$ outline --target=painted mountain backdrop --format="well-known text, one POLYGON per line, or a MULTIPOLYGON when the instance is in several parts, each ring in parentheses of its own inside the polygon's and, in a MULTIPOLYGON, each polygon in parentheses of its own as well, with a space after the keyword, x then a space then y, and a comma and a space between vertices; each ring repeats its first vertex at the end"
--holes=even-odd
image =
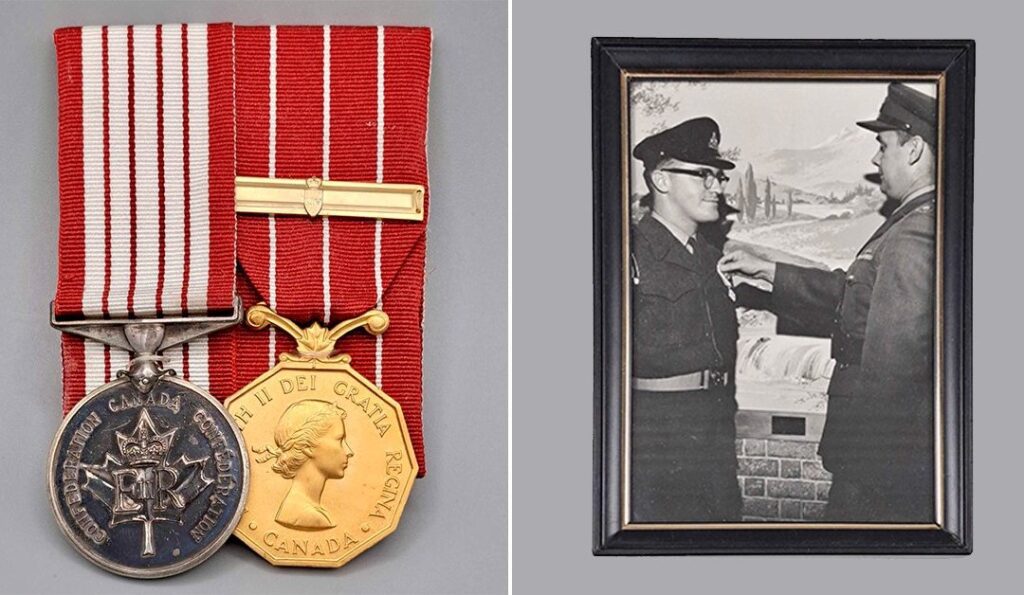
POLYGON ((876 168, 870 162, 878 147, 873 134, 852 124, 813 147, 797 149, 780 148, 752 157, 749 161, 759 178, 766 177, 771 178, 773 182, 826 198, 833 194, 840 197, 859 186, 868 184, 863 175, 875 172, 876 168))

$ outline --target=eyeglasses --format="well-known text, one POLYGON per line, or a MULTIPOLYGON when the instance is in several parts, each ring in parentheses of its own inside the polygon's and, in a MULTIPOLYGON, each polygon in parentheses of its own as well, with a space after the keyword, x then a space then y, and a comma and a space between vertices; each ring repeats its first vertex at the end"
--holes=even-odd
POLYGON ((703 178, 703 184, 706 189, 710 189, 713 185, 716 180, 723 186, 731 179, 722 172, 716 172, 710 169, 697 169, 697 170, 678 168, 659 168, 663 171, 688 175, 703 178))

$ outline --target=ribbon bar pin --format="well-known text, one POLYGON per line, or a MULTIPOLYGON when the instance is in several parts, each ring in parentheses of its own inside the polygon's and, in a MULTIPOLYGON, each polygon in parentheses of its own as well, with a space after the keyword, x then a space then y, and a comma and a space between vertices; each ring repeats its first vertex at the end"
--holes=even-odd
POLYGON ((368 183, 323 180, 319 178, 295 179, 248 177, 235 177, 235 209, 237 213, 247 213, 318 216, 336 216, 423 221, 424 186, 414 184, 368 183))

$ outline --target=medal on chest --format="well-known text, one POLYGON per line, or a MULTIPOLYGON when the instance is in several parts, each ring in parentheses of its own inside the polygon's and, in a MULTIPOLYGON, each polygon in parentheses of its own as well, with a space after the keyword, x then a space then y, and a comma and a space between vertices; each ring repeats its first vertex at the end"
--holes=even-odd
POLYGON ((297 341, 297 350, 281 354, 279 363, 226 401, 226 407, 240 427, 249 449, 251 469, 251 496, 235 534, 268 561, 275 565, 339 567, 395 530, 419 468, 401 406, 352 367, 349 355, 335 353, 335 344, 344 334, 362 327, 375 336, 385 332, 389 323, 387 315, 376 309, 327 329, 315 323, 303 330, 264 305, 250 307, 246 319, 249 325, 261 329, 273 324, 297 341))

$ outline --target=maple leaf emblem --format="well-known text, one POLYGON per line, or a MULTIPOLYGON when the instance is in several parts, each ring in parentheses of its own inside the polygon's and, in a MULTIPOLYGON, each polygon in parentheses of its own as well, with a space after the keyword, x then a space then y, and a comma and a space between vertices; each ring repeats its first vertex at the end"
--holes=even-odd
POLYGON ((89 493, 111 512, 110 528, 123 523, 143 522, 142 558, 156 556, 154 529, 153 524, 157 522, 177 522, 185 508, 201 494, 214 481, 204 473, 209 457, 193 459, 181 454, 173 463, 167 461, 177 429, 160 432, 147 410, 143 408, 131 434, 115 432, 120 457, 107 452, 101 464, 82 465, 85 477, 82 490, 89 493))

